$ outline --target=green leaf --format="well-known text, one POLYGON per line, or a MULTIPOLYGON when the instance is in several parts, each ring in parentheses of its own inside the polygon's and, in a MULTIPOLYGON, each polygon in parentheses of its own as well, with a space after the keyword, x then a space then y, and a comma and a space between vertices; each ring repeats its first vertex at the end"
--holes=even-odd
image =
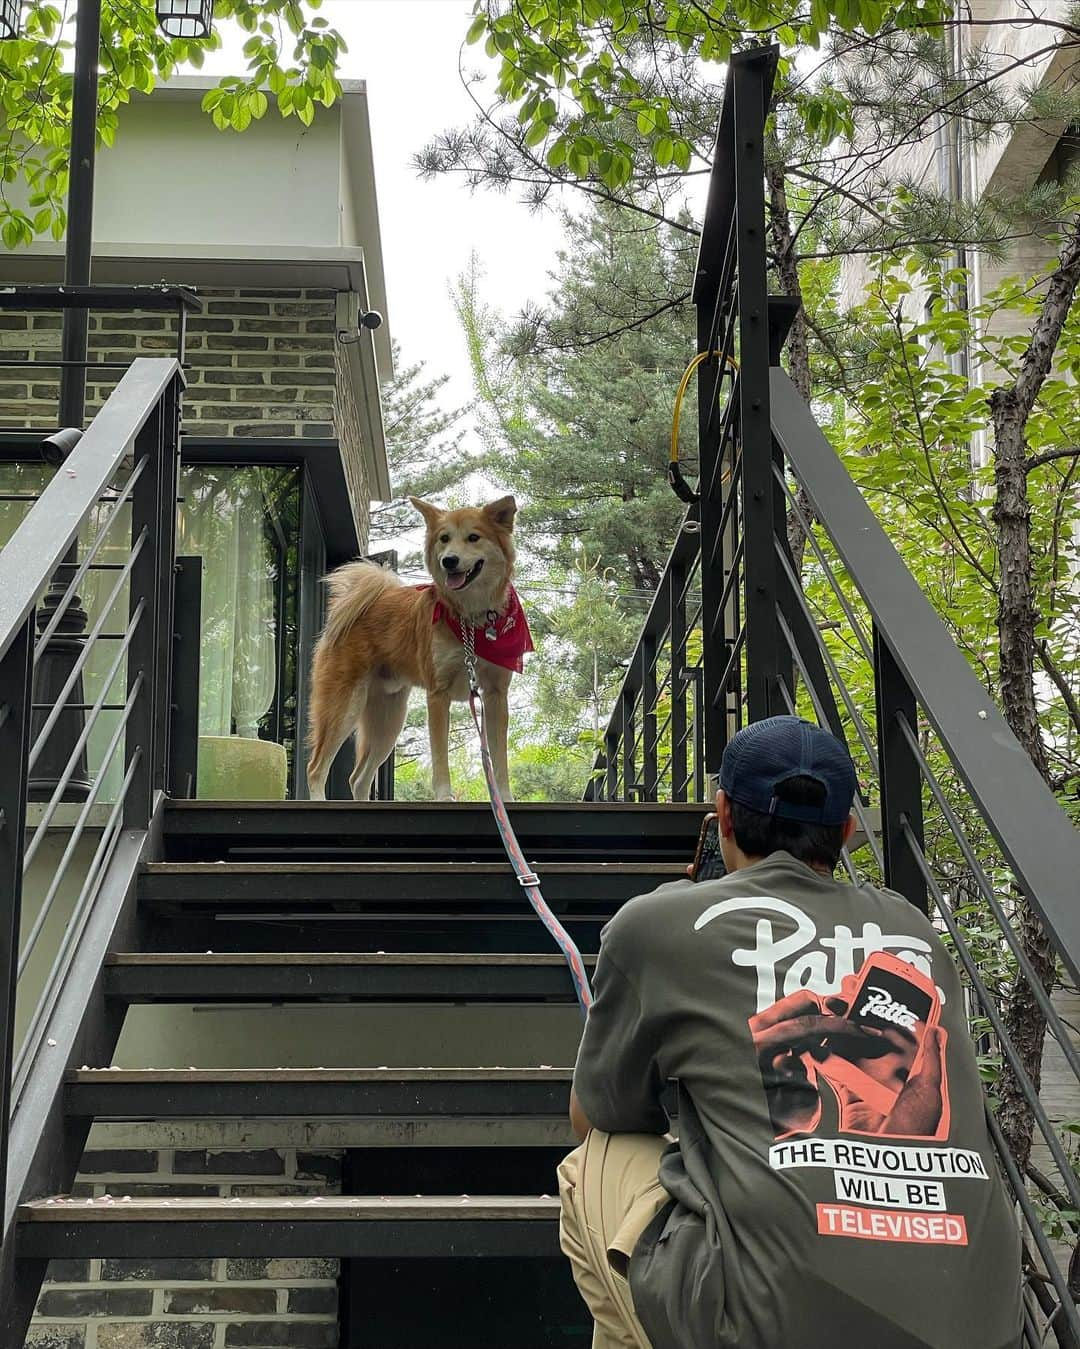
POLYGON ((665 135, 658 138, 653 149, 654 157, 658 166, 662 168, 668 167, 672 162, 674 154, 674 142, 671 136, 665 135))
POLYGON ((535 122, 530 128, 525 137, 525 145, 530 148, 534 147, 542 142, 546 137, 548 133, 548 127, 542 122, 535 122))
POLYGON ((482 13, 476 16, 470 25, 466 35, 466 42, 471 45, 475 44, 484 34, 487 29, 487 15, 482 13))

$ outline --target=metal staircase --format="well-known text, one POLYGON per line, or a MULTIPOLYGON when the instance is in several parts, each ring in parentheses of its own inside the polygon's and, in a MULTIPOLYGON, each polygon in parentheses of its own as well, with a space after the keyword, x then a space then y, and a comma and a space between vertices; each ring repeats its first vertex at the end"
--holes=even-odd
MULTIPOLYGON (((570 1141, 565 1109, 578 1024, 570 980, 512 880, 486 806, 408 804, 227 805, 169 800, 169 730, 179 363, 137 360, 0 559, 0 984, 0 1175, 6 1193, 0 1259, 0 1344, 21 1346, 49 1258, 333 1255, 363 1262, 377 1292, 346 1349, 526 1349, 586 1343, 590 1331, 557 1250, 553 1168, 570 1141), (128 1009, 138 1004, 255 1004, 416 1007, 433 1018, 456 1004, 478 1005, 507 1065, 301 1067, 122 1071, 110 1067, 128 1009), (312 1121, 344 1118, 357 1137, 349 1194, 261 1199, 67 1197, 94 1122, 227 1119, 312 1121), (93 518, 98 533, 80 565, 118 569, 128 584, 123 631, 89 633, 87 649, 109 641, 122 677, 118 704, 83 705, 72 681, 51 724, 31 726, 33 662, 53 633, 35 631, 39 600, 79 529, 93 518), (105 768, 80 805, 59 867, 68 910, 22 909, 22 878, 63 795, 62 783, 27 828, 28 763, 75 709, 91 729, 107 707, 120 719, 108 753, 122 765, 113 800, 92 813, 105 768), (550 1065, 526 1063, 513 1014, 526 1004, 551 1014, 550 1065), (37 975, 26 947, 52 943, 37 975), (15 1036, 16 992, 33 1012, 15 1036)), ((1050 1117, 1038 1091, 1044 1037, 1080 1092, 1080 1048, 1056 1001, 1057 985, 1080 975, 1079 841, 778 367, 792 304, 766 295, 762 138, 776 55, 767 50, 732 58, 695 286, 701 351, 720 353, 702 365, 699 406, 701 498, 688 512, 620 693, 586 802, 578 806, 518 805, 510 810, 527 856, 542 872, 546 897, 586 955, 596 952, 601 925, 628 898, 682 873, 726 738, 746 720, 795 708, 846 736, 862 773, 861 852, 844 856, 851 877, 867 871, 933 912, 953 944, 990 1083, 990 1127, 1024 1227, 1027 1345, 1080 1349, 1070 1255, 1080 1236, 1080 1181, 1065 1140, 1071 1118, 1050 1117), (816 578, 829 586, 824 612, 812 608, 793 571, 784 522, 809 500, 822 528, 809 539, 816 578), (1022 1045, 1001 1005, 1010 982, 1037 1009, 1036 1034, 1022 1045), (874 695, 866 707, 843 676, 850 657, 872 672, 874 695), (999 955, 996 979, 983 980, 978 956, 999 955), (1047 977, 1033 932, 1049 951, 1047 977)), ((78 572, 52 610, 74 604, 78 572)), ((69 770, 79 763, 80 744, 66 741, 69 770)))
MULTIPOLYGON (((48 1195, 19 1203, 8 1243, 14 1252, 5 1317, 8 1336, 22 1335, 46 1259, 318 1256, 370 1261, 492 1260, 488 1278, 516 1292, 489 1332, 474 1324, 468 1344, 535 1346, 585 1343, 587 1322, 558 1251, 553 1167, 571 1141, 566 1124, 577 1007, 566 969, 495 858, 498 837, 487 807, 307 804, 236 806, 174 801, 162 807, 160 861, 144 864, 137 883, 131 941, 105 958, 101 992, 116 1027, 132 1004, 317 1003, 448 1005, 575 1007, 551 1038, 556 1067, 110 1070, 108 1053, 63 1076, 59 1127, 76 1162, 89 1125, 104 1121, 347 1118, 365 1143, 425 1126, 417 1158, 423 1186, 405 1144, 374 1159, 380 1193, 315 1198, 91 1200, 48 1195), (439 1141, 463 1123, 486 1130, 487 1143, 465 1148, 439 1141), (424 861, 414 861, 419 830, 424 861)), ((632 805, 578 806, 517 805, 511 815, 529 855, 543 870, 547 899, 586 953, 596 952, 600 927, 625 899, 681 874, 696 837, 701 807, 632 805)), ((433 1318, 450 1290, 443 1286, 428 1308, 433 1318)), ((504 1056, 518 1063, 511 1038, 504 1056)), ((393 1338, 370 1343, 418 1343, 393 1338)))

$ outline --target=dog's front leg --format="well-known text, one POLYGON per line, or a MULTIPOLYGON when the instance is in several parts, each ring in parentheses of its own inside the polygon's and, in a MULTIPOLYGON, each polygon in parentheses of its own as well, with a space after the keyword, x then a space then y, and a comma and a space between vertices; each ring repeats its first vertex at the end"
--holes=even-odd
POLYGON ((450 699, 449 692, 430 692, 427 696, 429 736, 432 760, 433 789, 435 801, 452 801, 449 767, 450 699))
POLYGON ((485 712, 489 726, 489 746, 497 784, 504 801, 513 800, 508 773, 508 688, 491 688, 485 695, 485 712))

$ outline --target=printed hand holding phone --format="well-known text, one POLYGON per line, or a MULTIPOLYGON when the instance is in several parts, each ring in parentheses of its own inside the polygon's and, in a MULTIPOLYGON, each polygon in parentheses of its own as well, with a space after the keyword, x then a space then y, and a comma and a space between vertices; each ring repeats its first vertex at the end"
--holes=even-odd
POLYGON ((838 1128, 848 1132, 931 1138, 947 1137, 950 1113, 945 1053, 947 1036, 939 1024, 941 1005, 937 987, 920 969, 885 952, 873 952, 856 973, 845 978, 838 994, 821 996, 805 988, 787 995, 749 1020, 777 1138, 817 1129, 826 1095, 836 1101, 838 1128))

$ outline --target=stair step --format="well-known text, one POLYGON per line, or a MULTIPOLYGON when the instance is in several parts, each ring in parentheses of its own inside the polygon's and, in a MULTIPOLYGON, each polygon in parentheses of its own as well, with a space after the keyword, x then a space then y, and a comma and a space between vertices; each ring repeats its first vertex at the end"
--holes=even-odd
POLYGON ((575 1002, 575 992, 562 955, 427 953, 300 953, 220 954, 140 953, 111 955, 106 961, 105 984, 107 995, 131 1003, 314 1002, 324 1000, 364 1002, 575 1002))
POLYGON ((18 1210, 17 1255, 22 1258, 142 1258, 151 1250, 156 1258, 215 1256, 393 1258, 462 1256, 533 1257, 557 1255, 558 1200, 551 1196, 342 1196, 274 1198, 181 1198, 45 1199, 22 1205, 18 1210))
MULTIPOLYGON (((165 846, 172 859, 310 856, 411 856, 501 858, 501 846, 490 808, 486 803, 389 802, 385 803, 308 802, 254 803, 171 801, 165 809, 165 846)), ((561 856, 583 860, 627 860, 634 855, 646 860, 681 860, 691 856, 705 808, 702 804, 610 803, 599 804, 517 803, 508 806, 511 820, 524 849, 538 859, 561 856)))
MULTIPOLYGON (((148 902, 198 906, 213 904, 297 904, 326 903, 360 908, 388 903, 417 906, 494 904, 528 913, 528 903, 507 863, 437 862, 379 862, 253 863, 150 863, 141 877, 141 897, 148 902)), ((684 863, 548 863, 542 868, 541 881, 545 899, 552 904, 583 903, 612 905, 685 875, 684 863)))
POLYGON ((64 1105, 68 1116, 108 1120, 198 1118, 263 1118, 298 1117, 425 1119, 462 1116, 491 1118, 566 1118, 572 1068, 522 1068, 209 1069, 85 1069, 67 1075, 64 1105))

